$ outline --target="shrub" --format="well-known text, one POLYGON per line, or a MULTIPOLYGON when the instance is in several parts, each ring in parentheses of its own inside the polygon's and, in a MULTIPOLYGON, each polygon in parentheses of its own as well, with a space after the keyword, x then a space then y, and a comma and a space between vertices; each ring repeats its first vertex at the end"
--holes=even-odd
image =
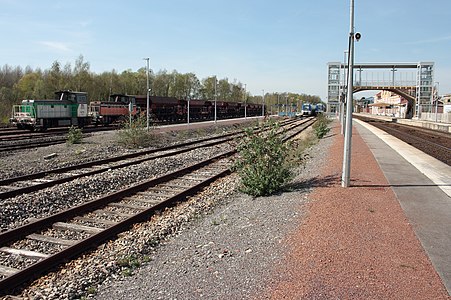
POLYGON ((264 132, 257 129, 249 128, 245 130, 245 136, 239 144, 238 149, 239 157, 235 164, 234 168, 238 171, 241 179, 241 185, 240 190, 243 192, 253 196, 260 196, 269 195, 275 192, 292 179, 292 174, 290 166, 289 143, 282 143, 282 137, 276 133, 280 130, 279 124, 270 121, 265 125, 269 130, 264 132))
POLYGON ((319 115, 317 118, 317 120, 313 126, 313 128, 315 132, 316 137, 319 139, 323 138, 330 130, 330 129, 328 126, 330 122, 330 121, 327 117, 323 115, 319 115))
POLYGON ((67 143, 72 144, 77 144, 81 143, 82 139, 82 130, 79 128, 72 126, 69 129, 68 135, 67 138, 67 143))
POLYGON ((122 130, 118 131, 118 143, 126 147, 131 148, 149 147, 153 138, 153 127, 151 131, 147 131, 147 121, 145 116, 139 116, 137 118, 123 122, 122 130))

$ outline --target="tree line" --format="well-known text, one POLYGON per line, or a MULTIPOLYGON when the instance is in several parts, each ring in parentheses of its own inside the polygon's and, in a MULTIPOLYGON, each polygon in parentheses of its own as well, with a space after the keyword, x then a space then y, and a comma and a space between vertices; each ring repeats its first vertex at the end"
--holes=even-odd
MULTIPOLYGON (((114 70, 97 74, 90 71, 90 65, 81 54, 75 61, 74 67, 68 62, 64 66, 58 61, 54 61, 50 68, 43 70, 39 68, 33 69, 28 66, 24 69, 19 66, 13 67, 6 64, 0 69, 0 123, 8 123, 13 104, 20 104, 21 99, 53 99, 55 91, 70 89, 70 90, 87 92, 90 100, 107 100, 111 93, 145 95, 147 88, 147 77, 146 68, 141 68, 136 71, 126 70, 120 73, 114 70)), ((257 96, 245 91, 244 84, 234 79, 231 83, 228 78, 219 79, 215 75, 200 80, 194 73, 187 73, 183 74, 176 71, 159 70, 158 72, 149 71, 149 81, 152 95, 174 97, 181 99, 192 99, 213 100, 216 96, 218 101, 223 101, 257 103, 262 103, 262 95, 257 96)), ((321 102, 320 97, 303 94, 287 93, 265 93, 265 103, 270 105, 305 102, 316 103, 321 102)))

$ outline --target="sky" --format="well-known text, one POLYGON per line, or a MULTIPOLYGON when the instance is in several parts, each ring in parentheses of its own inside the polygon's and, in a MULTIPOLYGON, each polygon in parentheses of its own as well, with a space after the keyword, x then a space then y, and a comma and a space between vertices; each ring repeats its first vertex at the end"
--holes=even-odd
MULTIPOLYGON (((327 63, 341 61, 347 48, 350 23, 350 0, 164 0, 130 1, 108 0, 79 0, 75 1, 41 0, 0 0, 0 66, 5 65, 49 69, 55 60, 73 65, 81 54, 89 64, 92 72, 135 70, 146 66, 143 58, 150 57, 150 68, 155 72, 164 69, 181 73, 194 72, 200 80, 213 75, 246 84, 246 89, 254 95, 261 95, 263 91, 303 93, 320 96, 323 101, 327 101, 327 63)), ((435 63, 435 81, 439 83, 439 94, 451 93, 451 0, 355 0, 355 29, 362 34, 362 38, 355 46, 355 63, 384 62, 416 62, 423 61, 435 63)))

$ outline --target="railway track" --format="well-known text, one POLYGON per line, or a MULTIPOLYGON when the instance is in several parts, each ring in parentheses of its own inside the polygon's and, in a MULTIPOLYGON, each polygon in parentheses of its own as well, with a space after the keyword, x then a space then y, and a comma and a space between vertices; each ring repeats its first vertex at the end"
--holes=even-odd
MULTIPOLYGON (((179 154, 195 150, 201 147, 210 147, 229 142, 243 134, 240 130, 239 132, 231 133, 216 137, 212 137, 165 147, 115 157, 111 158, 98 160, 72 166, 54 169, 12 178, 0 180, 0 199, 4 199, 27 193, 33 192, 80 178, 90 176, 111 170, 123 168, 142 163, 147 161, 179 154)), ((298 123, 293 126, 299 126, 298 123)))
MULTIPOLYGON (((46 147, 46 146, 64 143, 67 141, 68 128, 58 128, 53 130, 50 132, 28 132, 13 130, 7 131, 7 134, 0 133, 0 152, 8 152, 26 149, 41 147, 46 147)), ((101 131, 112 130, 118 127, 90 127, 83 129, 83 134, 88 134, 92 132, 101 131)))
MULTIPOLYGON (((32 222, 0 234, 0 295, 7 293, 22 283, 27 282, 54 267, 112 238, 135 223, 147 220, 156 211, 172 205, 199 191, 207 185, 221 177, 229 174, 233 156, 237 150, 232 150, 220 154, 208 159, 177 170, 165 175, 138 183, 121 190, 32 222)), ((313 124, 315 120, 310 119, 291 125, 291 133, 286 135, 285 140, 292 138, 313 124)))
POLYGON ((451 137, 449 134, 423 128, 419 128, 402 124, 394 123, 381 120, 376 120, 359 116, 358 119, 367 122, 376 127, 390 134, 429 155, 451 166, 451 137))

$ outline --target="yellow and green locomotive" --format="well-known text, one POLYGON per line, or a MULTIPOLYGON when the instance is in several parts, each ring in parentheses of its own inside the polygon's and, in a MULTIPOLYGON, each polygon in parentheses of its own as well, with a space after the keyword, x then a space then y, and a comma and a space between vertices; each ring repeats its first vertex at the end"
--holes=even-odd
POLYGON ((19 129, 40 130, 45 130, 52 127, 71 126, 77 126, 81 128, 90 123, 90 118, 88 114, 88 102, 87 93, 64 90, 55 92, 55 99, 49 100, 23 100, 20 105, 14 105, 12 114, 11 123, 19 129))

